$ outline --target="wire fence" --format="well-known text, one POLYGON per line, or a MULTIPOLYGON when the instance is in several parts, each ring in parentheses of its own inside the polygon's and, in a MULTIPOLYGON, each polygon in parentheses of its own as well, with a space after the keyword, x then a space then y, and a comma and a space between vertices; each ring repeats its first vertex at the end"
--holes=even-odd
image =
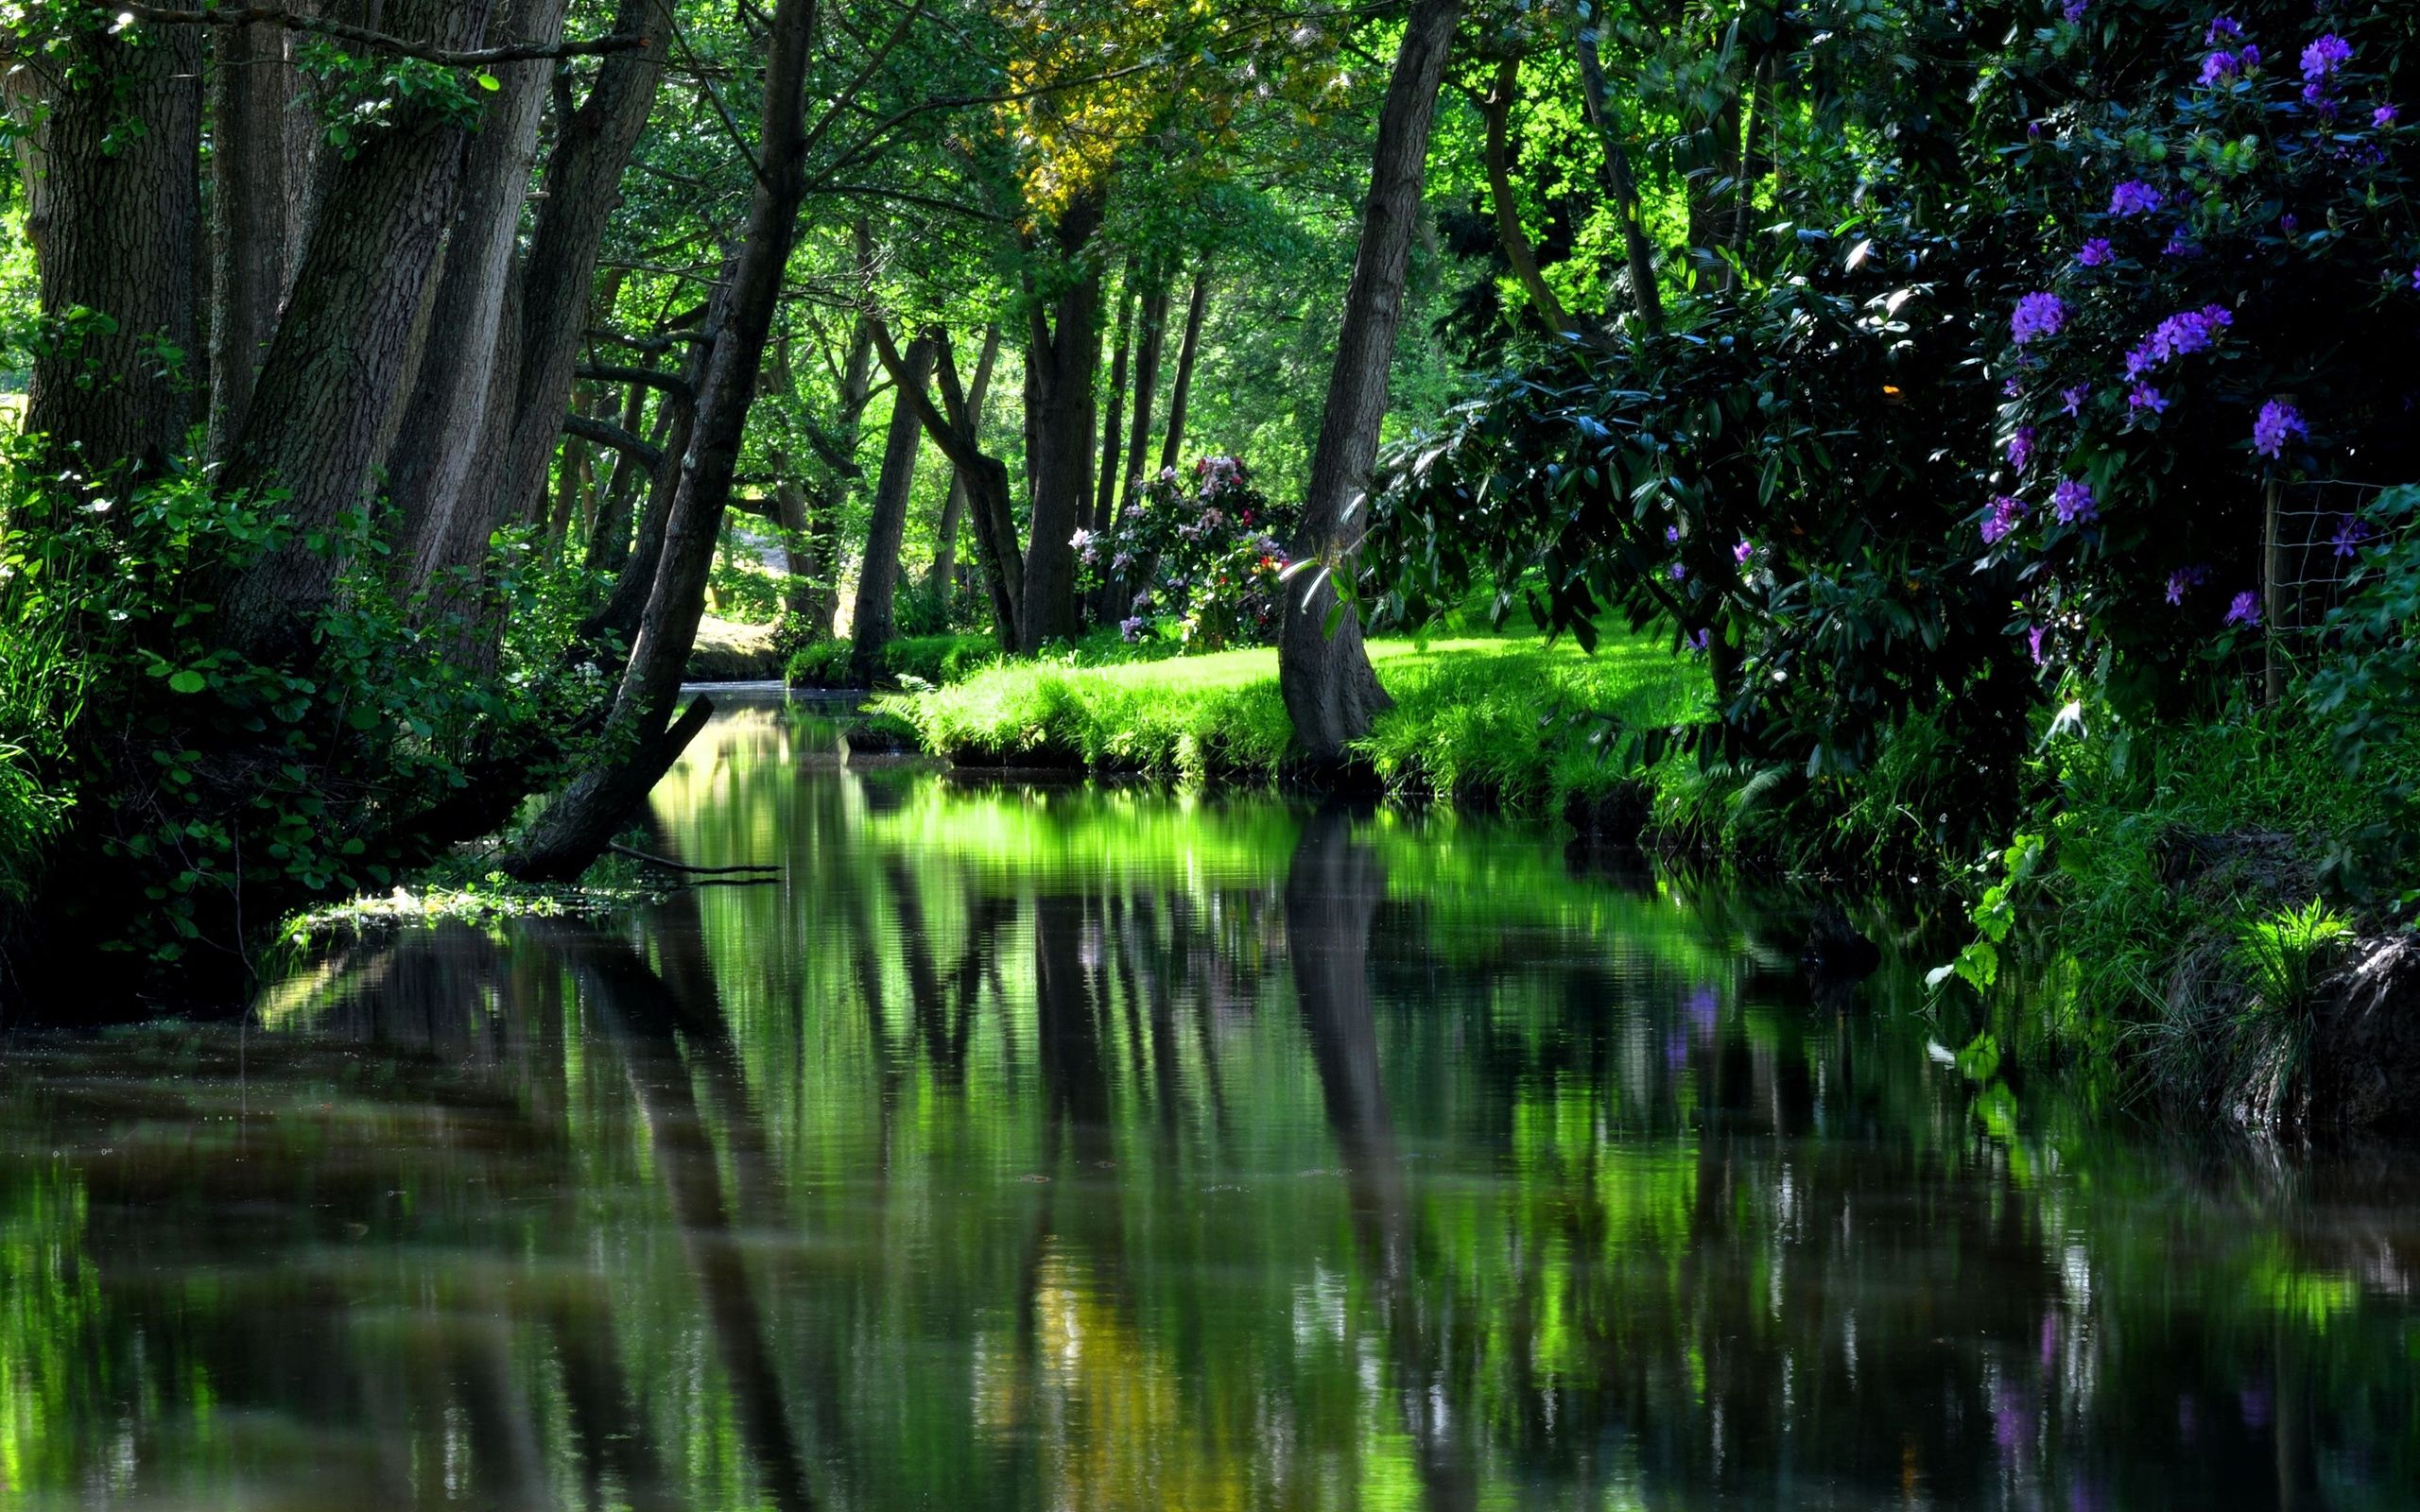
POLYGON ((2324 628, 2328 612, 2343 601, 2346 581, 2374 535, 2360 512, 2386 486, 2344 480, 2293 484, 2283 489, 2274 516, 2274 539, 2269 549, 2263 609, 2273 635, 2298 639, 2313 637, 2324 628))

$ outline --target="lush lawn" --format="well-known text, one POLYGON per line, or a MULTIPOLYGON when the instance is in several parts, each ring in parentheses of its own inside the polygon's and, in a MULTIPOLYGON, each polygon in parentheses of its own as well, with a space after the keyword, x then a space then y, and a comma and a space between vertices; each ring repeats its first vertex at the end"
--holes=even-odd
MULTIPOLYGON (((1373 642, 1371 652, 1382 681, 1397 702, 1360 748, 1390 786, 1535 807, 1605 790, 1634 772, 1599 759, 1592 738, 1605 714, 1626 727, 1666 726, 1700 718, 1706 692, 1699 664, 1655 641, 1608 637, 1595 655, 1527 637, 1373 642)), ((1278 690, 1275 650, 1256 648, 1205 656, 1091 667, 1048 662, 1006 663, 983 669, 950 686, 886 698, 881 706, 913 724, 925 747, 962 764, 1025 765, 1145 772, 1185 778, 1270 779, 1284 767, 1292 733, 1278 690)))

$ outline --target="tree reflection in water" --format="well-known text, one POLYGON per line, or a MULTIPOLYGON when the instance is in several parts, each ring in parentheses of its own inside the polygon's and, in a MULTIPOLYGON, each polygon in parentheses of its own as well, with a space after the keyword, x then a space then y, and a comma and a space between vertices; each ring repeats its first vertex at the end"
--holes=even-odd
POLYGON ((555 920, 389 933, 324 953, 268 991, 251 1024, 20 1038, 0 1076, 0 1466, 9 1504, 1139 1507, 1792 1506, 2397 1506, 2419 1473, 2412 1163, 2377 1151, 2286 1155, 2179 1141, 1978 1061, 1945 1063, 1910 971, 1891 967, 1847 1009, 1811 1005, 1789 949, 1795 902, 1639 873, 1575 872, 1545 836, 1483 825, 843 769, 803 754, 774 710, 722 720, 658 795, 659 847, 706 863, 779 860, 778 884, 691 893, 623 926, 555 920))

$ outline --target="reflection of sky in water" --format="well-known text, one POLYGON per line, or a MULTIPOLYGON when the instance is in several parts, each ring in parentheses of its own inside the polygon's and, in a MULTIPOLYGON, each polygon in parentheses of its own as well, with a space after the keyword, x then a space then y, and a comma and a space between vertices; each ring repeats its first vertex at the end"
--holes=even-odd
POLYGON ((725 716, 657 794, 658 845, 698 862, 776 861, 774 884, 700 888, 632 922, 417 930, 332 951, 265 991, 263 1024, 21 1042, 0 1072, 0 1469, 7 1504, 1017 1507, 2402 1507, 2419 1467, 2411 1164, 2376 1151, 2284 1158, 2158 1137, 2042 1079, 1979 1081, 1926 1051, 1980 1030, 1921 994, 1932 946, 1897 949, 1851 1007, 1813 1006, 1795 962, 1811 901, 1662 876, 1506 825, 838 767, 830 727, 760 704, 725 716))

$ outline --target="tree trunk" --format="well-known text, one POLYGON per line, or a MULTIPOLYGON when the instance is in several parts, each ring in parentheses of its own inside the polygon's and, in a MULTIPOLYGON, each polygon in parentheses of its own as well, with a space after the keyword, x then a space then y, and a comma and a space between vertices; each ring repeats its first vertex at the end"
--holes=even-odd
POLYGON ((186 369, 196 340, 196 260, 200 122, 200 37, 192 26, 77 30, 51 66, 73 79, 72 87, 50 86, 26 157, 34 169, 28 194, 27 234, 38 254, 41 311, 55 319, 79 308, 106 318, 72 320, 34 354, 25 429, 49 438, 45 468, 95 480, 114 468, 157 472, 182 446, 193 411, 186 369))
POLYGON ((913 395, 921 395, 929 382, 933 362, 933 341, 922 335, 910 343, 904 357, 903 371, 887 431, 885 452, 873 507, 853 614, 851 673, 855 684, 872 688, 883 671, 883 657, 895 631, 895 604, 907 512, 923 437, 913 395))
MULTIPOLYGON (((632 507, 640 480, 650 475, 639 458, 617 453, 612 472, 602 491, 595 524, 590 535, 585 565, 590 572, 619 573, 630 558, 632 507)), ((636 434, 644 421, 649 388, 644 384, 631 384, 620 423, 624 431, 636 434)), ((656 405, 656 416, 648 439, 661 455, 674 404, 668 397, 656 405)), ((669 459, 659 466, 673 465, 669 459)))
POLYGON ((1100 458, 1097 490, 1089 525, 1096 533, 1110 528, 1118 480, 1129 374, 1133 311, 1138 300, 1136 261, 1130 257, 1118 301, 1118 314, 1111 366, 1108 404, 1101 430, 1100 458))
POLYGON ((727 264, 706 305, 699 340, 693 343, 686 376, 690 401, 667 393, 665 403, 673 415, 662 454, 664 459, 651 483, 631 552, 606 604, 582 626, 583 639, 609 632, 626 639, 637 634, 654 586, 675 499, 683 476, 695 429, 697 407, 728 323, 735 268, 727 264))
MULTIPOLYGON (((914 394, 916 408, 925 429, 965 479, 980 559, 1004 651, 1019 650, 1026 591, 1023 561, 1018 553, 1008 471, 1003 463, 980 451, 977 419, 959 385, 946 332, 934 332, 940 406, 920 391, 914 394)), ((876 320, 873 326, 876 349, 895 383, 906 366, 885 325, 876 320)))
POLYGON ((1163 471, 1176 468, 1180 462, 1187 418, 1190 393, 1205 318, 1210 282, 1209 268, 1206 263, 1195 273, 1184 332, 1170 397, 1169 409, 1159 460, 1163 471))
MULTIPOLYGON (((953 467, 950 491, 937 537, 936 549, 927 582, 927 590, 946 618, 956 593, 957 547, 959 531, 968 509, 969 492, 965 470, 953 467)), ((997 324, 989 326, 967 397, 974 425, 979 430, 985 411, 990 379, 1002 338, 997 324)))
POLYGON ((1094 190, 1078 197, 1062 215, 1052 235, 1066 282, 1046 310, 1038 303, 1032 313, 1028 369, 1031 524, 1024 566, 1018 647, 1026 655, 1037 654, 1048 642, 1073 639, 1077 630, 1073 532, 1083 520, 1092 490, 1101 278, 1088 245, 1103 215, 1101 195, 1094 190))
MULTIPOLYGON (((527 197, 551 66, 533 60, 496 66, 501 89, 490 96, 489 113, 469 144, 440 283, 430 316, 430 336, 409 401, 410 434, 388 460, 391 495, 402 520, 407 564, 414 578, 450 564, 439 545, 490 434, 489 403, 500 352, 515 348, 503 330, 505 293, 527 197)), ((504 23, 503 40, 545 45, 561 40, 566 0, 513 0, 504 23)))
POLYGON ((804 189, 804 89, 816 7, 813 0, 778 0, 772 16, 764 87, 760 157, 746 234, 733 281, 730 326, 719 338, 699 396, 698 410, 650 597, 615 697, 601 755, 541 816, 510 869, 525 880, 565 880, 587 868, 701 724, 694 710, 673 724, 670 713, 702 611, 704 593, 797 225, 804 189))
POLYGON ((1359 240, 1307 490, 1302 531, 1294 557, 1310 566, 1290 581, 1280 645, 1280 685, 1302 751, 1316 764, 1331 765, 1343 760, 1345 744, 1367 734, 1376 715, 1392 706, 1367 658, 1357 610, 1340 602, 1332 576, 1352 572, 1352 547, 1362 527, 1355 518, 1374 460, 1387 401, 1391 357, 1400 318, 1410 248, 1416 229, 1435 101, 1462 0, 1414 0, 1380 116, 1359 240))
POLYGON ((1599 58, 1596 24, 1591 10, 1583 10, 1574 37, 1582 83, 1584 112, 1603 149, 1600 171, 1605 193, 1615 205, 1622 224, 1634 306, 1649 333, 1662 331, 1664 316, 1651 249, 1646 234, 1637 190, 1619 127, 1610 111, 1606 79, 1599 58))
POLYGON ((1168 281, 1164 277, 1154 281, 1143 300, 1140 335, 1134 367, 1133 398, 1121 510, 1132 508, 1146 476, 1155 402, 1158 374, 1165 348, 1166 326, 1170 298, 1168 281))
POLYGON ((1519 59, 1510 55, 1498 61, 1491 90, 1479 104, 1485 127, 1484 161, 1499 243, 1536 316, 1551 335, 1564 335, 1575 329, 1558 297, 1545 281, 1533 249, 1521 223, 1518 204, 1512 189, 1508 118, 1518 93, 1519 59))
POLYGON ((293 93, 283 27, 257 24, 214 29, 215 64, 210 82, 212 126, 211 351, 207 455, 214 463, 226 461, 248 412, 254 379, 274 328, 286 284, 286 110, 293 93))
POLYGON ((774 521, 785 533, 786 581, 783 599, 785 618, 800 629, 808 642, 820 642, 830 636, 831 623, 828 611, 819 625, 813 619, 818 585, 815 570, 813 524, 807 507, 805 491, 793 475, 789 457, 777 449, 768 455, 776 475, 772 498, 774 521))
MULTIPOLYGON (((426 328, 421 313, 458 184, 463 131, 434 109, 404 105, 329 170, 327 196, 344 214, 320 215, 310 230, 290 299, 255 387, 251 411, 222 479, 230 491, 277 488, 287 494, 281 513, 291 538, 241 570, 221 601, 230 644, 258 660, 302 653, 310 619, 333 592, 347 519, 364 514, 386 428, 414 363, 413 338, 426 328)), ((485 30, 488 1, 401 0, 387 16, 396 32, 457 49, 478 46, 485 30)))

